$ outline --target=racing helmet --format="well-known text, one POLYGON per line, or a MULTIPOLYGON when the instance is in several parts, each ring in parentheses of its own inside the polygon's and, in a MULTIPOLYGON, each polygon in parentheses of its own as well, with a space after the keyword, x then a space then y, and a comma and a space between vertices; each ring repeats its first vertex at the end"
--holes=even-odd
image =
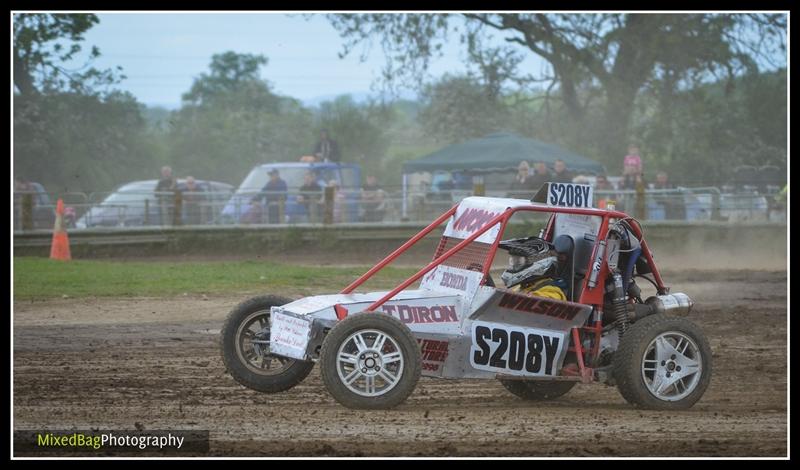
POLYGON ((508 288, 539 277, 553 275, 557 268, 557 257, 551 254, 552 245, 539 237, 526 237, 501 241, 498 247, 509 252, 509 264, 502 274, 501 279, 508 288))

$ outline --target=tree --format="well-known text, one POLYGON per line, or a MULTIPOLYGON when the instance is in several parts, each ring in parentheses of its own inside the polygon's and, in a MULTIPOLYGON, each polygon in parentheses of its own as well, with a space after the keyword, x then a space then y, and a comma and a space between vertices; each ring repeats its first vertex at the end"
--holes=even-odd
POLYGON ((676 182, 685 185, 723 184, 730 181, 735 166, 746 164, 758 167, 768 164, 786 168, 787 151, 786 74, 785 69, 767 73, 750 73, 736 79, 732 87, 725 81, 701 85, 672 95, 669 106, 670 112, 664 112, 661 97, 656 93, 647 94, 641 99, 634 117, 633 133, 646 143, 652 168, 667 170, 676 182))
POLYGON ((440 80, 424 87, 421 96, 423 107, 418 116, 426 134, 447 143, 453 143, 485 135, 505 128, 509 120, 509 110, 502 101, 502 96, 498 96, 498 92, 481 84, 474 77, 446 75, 440 80))
POLYGON ((101 51, 96 47, 91 48, 88 61, 81 66, 73 69, 66 68, 65 63, 75 58, 82 50, 83 34, 100 21, 95 14, 34 14, 24 13, 14 15, 13 76, 15 90, 21 95, 26 96, 41 93, 69 90, 86 94, 96 93, 98 88, 114 84, 124 77, 117 74, 122 68, 117 66, 117 71, 101 70, 90 67, 91 62, 99 56, 101 51))
POLYGON ((13 119, 14 132, 13 153, 15 170, 17 174, 42 183, 50 190, 91 192, 108 190, 129 178, 145 176, 155 155, 137 102, 132 95, 108 89, 124 77, 109 70, 97 70, 89 65, 100 54, 96 46, 91 49, 88 60, 80 67, 68 69, 68 64, 78 58, 82 48, 83 34, 100 21, 95 14, 14 14, 13 19, 13 78, 14 82, 13 119))
POLYGON ((207 106, 218 105, 222 101, 229 105, 263 109, 273 112, 277 110, 278 102, 277 96, 271 93, 269 84, 260 78, 259 73, 260 68, 267 65, 268 61, 263 55, 239 54, 229 51, 224 53, 213 55, 210 65, 210 73, 201 75, 194 81, 190 90, 182 96, 184 103, 193 106, 207 106), (234 96, 241 101, 231 101, 234 96))
POLYGON ((212 56, 209 73, 200 74, 183 98, 183 107, 171 114, 168 138, 170 155, 169 160, 179 173, 236 183, 255 165, 266 162, 295 160, 306 151, 311 124, 311 113, 300 105, 297 100, 277 95, 271 91, 269 83, 259 77, 260 67, 268 63, 264 56, 226 52, 212 56))
POLYGON ((494 83, 509 81, 522 88, 545 82, 551 83, 546 97, 557 99, 573 121, 582 122, 590 106, 600 102, 604 117, 600 124, 588 128, 595 141, 596 156, 608 164, 615 162, 627 146, 636 97, 644 87, 657 86, 668 91, 716 76, 727 75, 729 79, 776 57, 776 52, 785 52, 786 15, 774 14, 463 14, 457 22, 452 15, 331 14, 331 23, 347 41, 342 56, 350 53, 357 44, 365 44, 365 50, 377 39, 388 57, 384 79, 394 82, 421 84, 431 60, 439 55, 450 34, 458 29, 462 43, 466 44, 470 60, 487 77, 494 75, 494 83), (523 54, 536 54, 550 65, 550 74, 545 76, 529 75, 517 67, 523 54), (499 33, 505 42, 504 46, 493 46, 487 36, 499 33))
POLYGON ((86 193, 108 191, 120 183, 149 176, 154 172, 154 154, 152 144, 146 133, 146 125, 139 111, 139 103, 128 93, 113 92, 101 98, 77 93, 62 93, 16 98, 14 109, 14 163, 16 172, 41 183, 51 191, 81 191, 86 193))

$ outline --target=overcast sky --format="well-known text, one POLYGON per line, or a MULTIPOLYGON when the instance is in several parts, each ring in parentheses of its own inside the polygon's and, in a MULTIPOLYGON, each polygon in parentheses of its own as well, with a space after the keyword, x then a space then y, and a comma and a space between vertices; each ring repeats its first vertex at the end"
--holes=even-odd
MULTIPOLYGON (((270 62, 262 70, 262 77, 270 81, 276 91, 307 102, 344 93, 360 94, 369 92, 385 61, 379 46, 373 49, 365 63, 360 62, 358 51, 343 59, 337 58, 344 42, 323 14, 309 19, 296 15, 264 13, 152 14, 99 13, 100 22, 85 34, 86 50, 92 45, 99 47, 102 55, 96 62, 98 68, 121 66, 127 78, 118 86, 133 93, 140 101, 149 105, 178 107, 181 95, 190 88, 193 78, 207 71, 212 54, 232 50, 239 53, 264 54, 270 62)), ((438 77, 445 72, 466 71, 461 50, 455 37, 443 58, 432 65, 431 74, 438 77)))
MULTIPOLYGON (((361 47, 342 60, 337 56, 342 50, 343 41, 324 14, 308 16, 264 12, 244 13, 170 13, 98 13, 100 23, 85 33, 84 50, 97 45, 102 55, 94 64, 99 68, 123 67, 123 72, 127 77, 118 87, 134 94, 140 102, 174 108, 180 106, 180 96, 189 90, 194 78, 207 71, 212 54, 230 51, 265 55, 269 61, 266 67, 262 67, 262 77, 269 81, 276 92, 297 98, 309 104, 318 104, 320 100, 347 93, 354 94, 357 98, 370 92, 386 61, 379 46, 373 47, 365 63, 360 61, 361 47)), ((431 76, 438 77, 446 72, 457 73, 466 71, 464 52, 454 33, 445 48, 443 57, 433 62, 430 70, 431 76)), ((525 73, 541 74, 547 67, 544 61, 527 51, 522 67, 525 73)), ((499 37, 490 42, 505 43, 499 37)), ((408 89, 403 95, 413 95, 408 89)))

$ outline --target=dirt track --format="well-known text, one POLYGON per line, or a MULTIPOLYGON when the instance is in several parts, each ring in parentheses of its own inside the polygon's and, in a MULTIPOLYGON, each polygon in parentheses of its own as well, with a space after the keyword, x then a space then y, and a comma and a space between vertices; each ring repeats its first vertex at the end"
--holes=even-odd
POLYGON ((243 297, 207 298, 65 300, 14 303, 14 429, 134 429, 210 429, 212 455, 359 455, 446 456, 450 455, 569 456, 785 456, 787 446, 786 271, 692 271, 664 276, 674 291, 688 292, 697 302, 690 318, 700 324, 711 341, 714 358, 712 383, 703 399, 689 411, 673 413, 642 411, 630 407, 614 388, 596 384, 579 386, 559 400, 546 403, 526 403, 509 394, 495 381, 444 381, 423 378, 409 400, 400 408, 386 412, 355 412, 341 407, 325 392, 317 370, 295 389, 278 395, 262 395, 239 386, 224 372, 217 345, 217 334, 224 316, 243 297))

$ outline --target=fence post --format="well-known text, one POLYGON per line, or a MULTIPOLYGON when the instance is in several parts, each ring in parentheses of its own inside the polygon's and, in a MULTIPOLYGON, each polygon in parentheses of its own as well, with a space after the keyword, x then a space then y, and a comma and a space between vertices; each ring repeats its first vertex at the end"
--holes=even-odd
POLYGON ((174 193, 174 199, 173 222, 173 226, 178 226, 182 224, 182 192, 176 190, 174 193))
POLYGON ((473 196, 485 196, 485 185, 483 176, 473 176, 473 196))
POLYGON ((721 211, 721 202, 720 193, 715 190, 712 194, 712 203, 711 220, 722 220, 721 211))
MULTIPOLYGON (((235 197, 234 210, 235 216, 234 220, 234 224, 240 224, 241 222, 241 198, 239 197, 235 197)), ((249 192, 248 195, 249 197, 249 192)))
POLYGON ((312 223, 317 223, 319 218, 319 210, 318 195, 312 195, 309 202, 308 210, 309 222, 312 223))
POLYGON ((637 182, 636 187, 635 209, 636 219, 646 220, 645 190, 644 182, 637 182))
POLYGON ((34 228, 33 219, 33 194, 29 193, 24 193, 22 196, 21 217, 22 219, 22 230, 30 230, 34 228))
POLYGON ((285 223, 285 215, 286 197, 281 197, 278 201, 278 224, 282 224, 285 223))
POLYGON ((323 224, 333 224, 334 213, 335 187, 333 186, 325 186, 324 197, 325 209, 323 224))
POLYGON ((144 203, 144 225, 149 227, 150 223, 149 199, 145 198, 144 203))

